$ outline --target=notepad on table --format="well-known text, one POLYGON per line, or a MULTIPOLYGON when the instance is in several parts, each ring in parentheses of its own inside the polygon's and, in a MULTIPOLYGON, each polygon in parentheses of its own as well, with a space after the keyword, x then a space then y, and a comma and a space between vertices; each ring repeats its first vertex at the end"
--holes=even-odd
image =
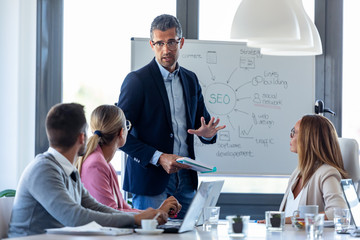
POLYGON ((132 234, 134 229, 130 228, 123 228, 107 227, 103 227, 95 222, 96 221, 94 221, 85 225, 76 227, 69 227, 57 228, 45 229, 48 234, 57 234, 78 235, 108 235, 115 236, 119 235, 132 234))
POLYGON ((198 161, 196 161, 190 158, 184 157, 182 157, 175 160, 179 163, 190 166, 191 167, 190 169, 197 171, 201 173, 205 173, 216 172, 217 170, 217 168, 215 167, 208 166, 205 164, 198 161))

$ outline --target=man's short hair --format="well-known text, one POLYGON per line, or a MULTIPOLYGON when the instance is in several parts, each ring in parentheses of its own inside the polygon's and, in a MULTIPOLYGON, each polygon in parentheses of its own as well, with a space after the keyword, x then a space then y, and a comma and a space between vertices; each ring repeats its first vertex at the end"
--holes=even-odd
POLYGON ((49 111, 46 118, 46 130, 50 146, 54 147, 58 147, 64 149, 69 149, 75 144, 80 133, 86 131, 86 120, 83 106, 79 104, 75 103, 69 103, 65 104, 58 104, 52 107, 49 111))
POLYGON ((182 38, 182 28, 180 23, 178 19, 172 15, 164 14, 163 15, 157 16, 153 21, 151 25, 150 34, 150 40, 153 40, 153 30, 167 31, 166 30, 176 27, 176 33, 178 38, 182 38))

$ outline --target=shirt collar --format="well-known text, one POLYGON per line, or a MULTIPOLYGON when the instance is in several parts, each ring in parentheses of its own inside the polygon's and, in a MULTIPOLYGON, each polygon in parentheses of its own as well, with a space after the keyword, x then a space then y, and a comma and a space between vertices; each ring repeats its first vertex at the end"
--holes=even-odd
POLYGON ((76 170, 75 166, 71 164, 69 160, 56 150, 54 148, 50 147, 49 148, 47 152, 48 152, 53 155, 55 159, 62 167, 67 175, 70 176, 71 173, 76 170))
POLYGON ((162 76, 164 80, 166 80, 170 74, 173 74, 175 76, 178 74, 179 70, 179 65, 180 64, 176 63, 176 68, 174 72, 172 73, 171 73, 162 66, 161 63, 160 65, 156 59, 156 62, 160 70, 162 76))

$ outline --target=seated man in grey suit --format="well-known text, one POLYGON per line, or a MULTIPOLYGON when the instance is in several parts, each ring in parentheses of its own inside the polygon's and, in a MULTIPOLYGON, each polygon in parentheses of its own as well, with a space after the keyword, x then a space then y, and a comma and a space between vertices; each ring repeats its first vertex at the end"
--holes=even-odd
MULTIPOLYGON (((137 214, 126 213, 115 210, 99 203, 93 198, 89 194, 80 181, 79 174, 74 165, 77 157, 85 152, 85 146, 87 138, 86 133, 87 125, 84 113, 83 106, 75 103, 69 104, 58 104, 51 108, 46 119, 46 126, 47 134, 50 146, 47 152, 38 155, 27 167, 23 173, 18 186, 11 217, 9 232, 9 237, 21 236, 44 233, 46 228, 55 228, 67 226, 77 226, 86 224, 92 221, 96 221, 100 225, 112 227, 131 227, 135 224, 140 225, 142 219, 147 219, 152 218, 159 212, 160 216, 157 218, 160 224, 165 223, 168 216, 166 212, 150 208, 137 214)), ((177 209, 177 201, 169 203, 169 208, 177 209)))

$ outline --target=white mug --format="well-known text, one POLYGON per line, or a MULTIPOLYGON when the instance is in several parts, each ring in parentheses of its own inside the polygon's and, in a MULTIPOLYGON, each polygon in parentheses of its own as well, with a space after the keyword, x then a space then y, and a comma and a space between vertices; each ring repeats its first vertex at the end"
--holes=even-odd
POLYGON ((300 206, 299 205, 298 210, 294 211, 294 214, 292 215, 296 216, 298 213, 300 218, 304 218, 305 216, 305 214, 313 214, 317 215, 318 213, 318 205, 302 205, 304 206, 300 206))
POLYGON ((158 224, 158 221, 155 219, 142 219, 141 221, 142 229, 147 230, 145 231, 150 231, 155 230, 158 224))

